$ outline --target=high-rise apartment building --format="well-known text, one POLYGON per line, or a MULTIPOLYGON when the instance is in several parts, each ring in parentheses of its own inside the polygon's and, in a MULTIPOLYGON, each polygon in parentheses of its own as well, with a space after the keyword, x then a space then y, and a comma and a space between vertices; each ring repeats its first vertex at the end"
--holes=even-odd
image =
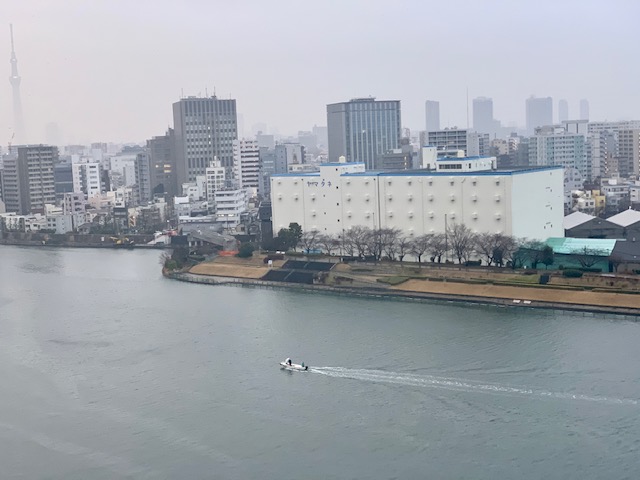
POLYGON ((439 101, 427 100, 425 103, 425 109, 426 131, 433 131, 440 130, 440 116, 439 101))
POLYGON ((399 148, 401 133, 401 118, 400 101, 377 101, 373 98, 360 98, 345 102, 327 105, 328 137, 328 156, 330 162, 337 162, 342 155, 349 162, 363 162, 367 169, 372 169, 378 156, 389 151, 399 148))
POLYGON ((627 120, 629 121, 606 122, 588 122, 588 132, 593 133, 605 131, 617 132, 621 130, 640 129, 640 120, 627 120))
POLYGON ((618 150, 617 154, 618 160, 618 168, 620 176, 627 177, 633 175, 638 176, 640 173, 640 129, 630 129, 628 130, 620 130, 618 133, 618 150))
POLYGON ((569 113, 568 104, 567 100, 563 99, 561 99, 558 103, 558 119, 559 123, 569 120, 569 113))
POLYGON ((19 146, 17 156, 6 157, 4 161, 3 193, 6 211, 24 215, 35 213, 45 214, 45 204, 54 204, 56 199, 55 192, 54 165, 58 160, 58 150, 56 146, 39 145, 19 146))
POLYGON ((526 101, 526 129, 528 134, 533 134, 536 127, 551 125, 553 124, 553 104, 551 97, 547 97, 539 98, 531 95, 526 101))
POLYGON ((209 163, 211 164, 206 169, 206 199, 211 205, 215 205, 215 196, 216 192, 224 189, 226 181, 225 168, 221 166, 219 161, 216 160, 209 163))
POLYGON ((237 122, 236 101, 232 99, 220 99, 215 96, 207 98, 187 97, 173 104, 176 169, 177 185, 187 182, 195 182, 197 176, 205 175, 205 171, 211 161, 217 158, 230 174, 233 168, 234 157, 233 150, 233 141, 237 139, 237 122))
POLYGON ((573 168, 577 169, 585 180, 591 180, 593 177, 593 171, 587 153, 587 143, 584 134, 571 133, 567 132, 565 128, 556 126, 541 127, 536 129, 536 134, 529 139, 529 164, 537 166, 562 166, 566 168, 573 168))
POLYGON ((249 190, 249 196, 254 198, 258 193, 260 182, 260 149, 257 140, 251 139, 242 139, 240 140, 235 140, 233 144, 234 150, 234 178, 238 187, 242 189, 249 190))
POLYGON ((73 183, 73 192, 78 193, 83 193, 87 199, 91 199, 93 197, 102 193, 101 183, 102 179, 102 169, 100 163, 96 162, 76 161, 71 165, 72 169, 73 183))
POLYGON ((472 130, 452 128, 453 129, 447 129, 435 131, 431 131, 427 133, 427 145, 435 147, 439 151, 453 152, 457 150, 463 150, 465 156, 471 157, 488 155, 490 150, 490 136, 487 134, 480 134, 472 130))

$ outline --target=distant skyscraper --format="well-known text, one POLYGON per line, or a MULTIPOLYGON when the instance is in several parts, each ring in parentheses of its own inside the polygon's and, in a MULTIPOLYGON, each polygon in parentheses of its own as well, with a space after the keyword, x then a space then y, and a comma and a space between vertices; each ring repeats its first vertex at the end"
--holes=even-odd
POLYGON ((25 215, 33 213, 44 213, 44 204, 54 204, 56 199, 55 190, 54 165, 58 160, 58 150, 56 146, 36 145, 32 146, 18 146, 18 155, 9 157, 4 160, 3 190, 4 200, 7 212, 14 212, 21 215, 25 215))
POLYGON ((426 129, 427 132, 440 130, 440 117, 439 102, 437 101, 427 100, 425 103, 426 129))
POLYGON ((496 131, 496 123, 493 116, 493 102, 492 98, 482 97, 473 99, 473 127, 477 132, 482 133, 494 134, 496 131))
POLYGON ((551 125, 553 124, 553 112, 552 97, 547 97, 539 98, 532 96, 526 100, 526 129, 529 135, 533 134, 536 127, 551 125))
POLYGON ((584 120, 588 120, 589 118, 589 104, 588 100, 584 99, 580 99, 580 119, 584 120))
POLYGON ((197 176, 204 176, 206 169, 213 160, 217 158, 226 169, 231 178, 234 158, 233 149, 233 141, 237 139, 237 122, 236 99, 219 99, 215 96, 207 98, 200 98, 192 97, 184 98, 173 104, 176 168, 178 186, 185 182, 194 182, 197 176))
POLYGON ((18 73, 17 60, 14 47, 13 30, 12 25, 10 25, 11 45, 11 57, 10 61, 11 65, 11 76, 8 78, 12 87, 13 101, 13 122, 14 134, 13 143, 25 142, 24 133, 23 117, 21 104, 20 87, 21 78, 18 73))
POLYGON ((327 105, 328 137, 328 154, 330 162, 337 162, 340 156, 345 156, 348 162, 364 162, 367 169, 372 169, 378 156, 391 150, 399 148, 401 133, 401 118, 400 101, 377 101, 373 98, 360 98, 345 102, 327 105))
POLYGON ((563 99, 561 99, 558 103, 558 117, 559 123, 569 120, 569 115, 568 104, 567 100, 563 99))

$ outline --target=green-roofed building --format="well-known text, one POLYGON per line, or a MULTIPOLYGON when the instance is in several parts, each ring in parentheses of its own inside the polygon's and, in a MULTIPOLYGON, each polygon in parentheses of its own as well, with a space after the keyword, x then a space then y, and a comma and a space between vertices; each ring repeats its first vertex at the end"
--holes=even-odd
POLYGON ((585 267, 594 268, 600 268, 604 273, 610 270, 609 258, 616 244, 617 240, 613 239, 568 238, 550 238, 544 243, 553 249, 554 253, 554 264, 548 268, 558 268, 562 266, 565 268, 581 268, 585 267))

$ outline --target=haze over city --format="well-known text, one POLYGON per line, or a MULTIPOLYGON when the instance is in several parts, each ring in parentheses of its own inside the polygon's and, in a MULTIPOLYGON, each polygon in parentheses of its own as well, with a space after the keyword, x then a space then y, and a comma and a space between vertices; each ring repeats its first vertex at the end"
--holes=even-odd
MULTIPOLYGON (((493 97, 496 117, 505 125, 524 125, 524 102, 531 94, 553 97, 555 118, 558 99, 568 99, 570 117, 577 117, 579 99, 589 99, 591 120, 631 119, 640 109, 635 83, 640 67, 631 60, 635 22, 640 12, 639 2, 619 0, 604 4, 595 1, 447 2, 375 2, 360 0, 345 2, 256 1, 228 2, 77 1, 53 2, 30 0, 4 3, 0 10, 4 25, 0 43, 0 59, 5 59, 5 78, 10 75, 9 23, 13 23, 27 142, 46 142, 52 128, 64 143, 100 141, 141 142, 164 131, 172 120, 171 104, 183 95, 213 95, 238 99, 239 134, 250 135, 255 124, 265 124, 269 133, 289 134, 326 123, 326 104, 364 96, 401 100, 403 127, 424 130, 424 100, 440 100, 442 126, 467 126, 466 97, 493 97)), ((12 134, 11 86, 7 80, 0 90, 0 144, 6 145, 12 134)))

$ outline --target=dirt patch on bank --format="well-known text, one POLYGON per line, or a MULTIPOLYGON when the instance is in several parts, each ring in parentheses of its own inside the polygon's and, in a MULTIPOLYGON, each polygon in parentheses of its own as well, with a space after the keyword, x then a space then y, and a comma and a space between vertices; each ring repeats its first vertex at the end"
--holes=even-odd
POLYGON ((636 308, 640 308, 640 295, 603 292, 569 291, 510 286, 488 285, 477 285, 452 282, 435 282, 423 280, 410 280, 390 289, 394 290, 427 293, 433 293, 455 295, 462 295, 508 299, 539 301, 559 303, 636 308))
POLYGON ((253 279, 258 279, 265 275, 269 269, 268 267, 248 265, 241 265, 216 262, 212 262, 210 263, 203 263, 195 266, 190 269, 190 273, 204 275, 230 277, 253 279))

